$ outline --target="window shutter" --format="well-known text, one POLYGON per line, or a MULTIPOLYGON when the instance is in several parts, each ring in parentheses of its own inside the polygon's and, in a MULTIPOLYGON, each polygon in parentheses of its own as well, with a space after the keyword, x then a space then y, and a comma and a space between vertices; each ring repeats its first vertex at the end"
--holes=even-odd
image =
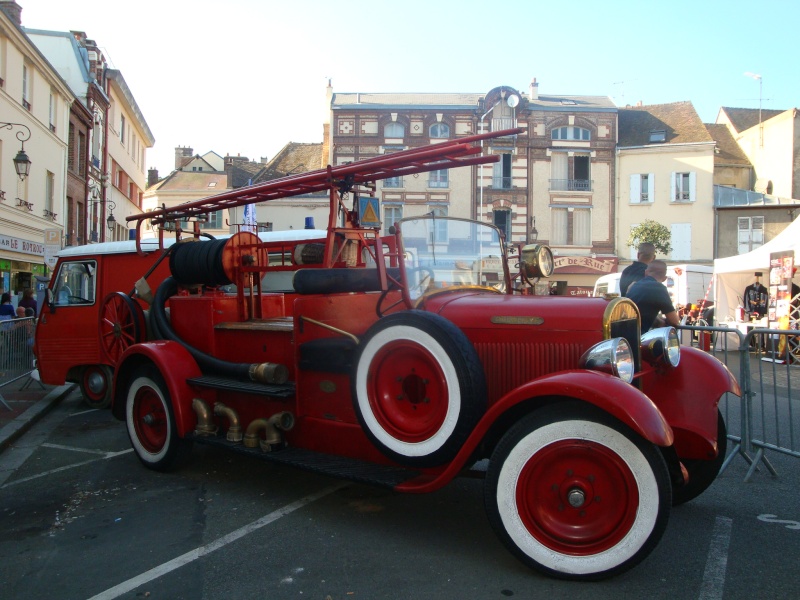
POLYGON ((630 177, 630 203, 639 203, 641 196, 641 176, 638 174, 631 174, 630 177))
POLYGON ((750 217, 738 217, 738 254, 743 254, 748 252, 751 250, 750 245, 750 217))
POLYGON ((655 174, 651 172, 648 176, 648 199, 650 203, 655 203, 655 195, 654 197, 655 187, 654 182, 655 174))
POLYGON ((692 202, 696 201, 696 172, 693 171, 689 173, 689 188, 690 196, 689 200, 692 202))
POLYGON ((674 202, 676 199, 676 172, 671 172, 670 193, 670 202, 674 202))

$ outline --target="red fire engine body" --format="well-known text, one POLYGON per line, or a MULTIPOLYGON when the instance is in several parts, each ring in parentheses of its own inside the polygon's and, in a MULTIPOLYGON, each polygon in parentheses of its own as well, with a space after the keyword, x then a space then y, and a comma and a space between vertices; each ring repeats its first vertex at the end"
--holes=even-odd
POLYGON ((171 275, 159 285, 149 311, 150 339, 127 345, 116 364, 112 410, 126 424, 134 450, 145 467, 160 470, 171 468, 190 443, 213 444, 243 454, 412 494, 436 490, 485 458, 485 504, 490 522, 503 542, 523 563, 556 577, 593 580, 620 573, 646 558, 665 530, 671 506, 694 498, 714 481, 725 455, 726 431, 717 406, 723 393, 741 393, 731 373, 712 356, 679 344, 674 328, 660 328, 641 336, 638 309, 626 298, 565 298, 530 294, 534 282, 552 271, 552 252, 544 245, 523 246, 512 258, 499 231, 488 223, 429 215, 402 219, 381 236, 379 228, 362 226, 358 197, 373 195, 377 179, 497 161, 497 156, 482 156, 477 141, 519 133, 511 130, 461 139, 289 177, 129 218, 140 232, 146 220, 158 228, 162 243, 179 222, 224 208, 327 190, 331 208, 326 239, 267 242, 244 230, 226 240, 175 243, 167 250, 171 275))

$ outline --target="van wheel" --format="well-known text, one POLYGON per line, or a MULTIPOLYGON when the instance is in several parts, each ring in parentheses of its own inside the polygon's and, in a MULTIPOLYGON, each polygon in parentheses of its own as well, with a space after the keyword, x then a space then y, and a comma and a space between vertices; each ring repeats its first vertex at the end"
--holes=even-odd
POLYGON ((107 365, 91 365, 84 368, 81 373, 79 383, 81 391, 83 395, 84 401, 89 407, 97 409, 109 407, 111 400, 113 373, 112 369, 107 365))
POLYGON ((665 530, 670 512, 671 486, 665 460, 655 446, 606 413, 593 407, 571 402, 542 408, 522 419, 503 436, 491 457, 485 482, 485 504, 491 525, 505 545, 525 564, 548 575, 566 579, 595 580, 621 573, 643 560, 654 548, 665 530))
POLYGON ((369 329, 359 345, 355 362, 352 390, 355 411, 367 437, 386 455, 400 464, 417 467, 437 466, 451 460, 457 453, 486 409, 486 385, 482 366, 474 348, 462 331, 441 316, 420 311, 404 311, 381 318, 369 329))
POLYGON ((112 292, 104 298, 100 311, 99 318, 100 346, 104 356, 110 364, 117 365, 121 356, 130 346, 144 341, 146 334, 146 327, 144 313, 140 305, 127 295, 121 292, 112 292))
POLYGON ((178 437, 177 429, 169 391, 158 369, 152 365, 142 365, 133 372, 126 395, 125 409, 127 430, 134 450, 142 463, 148 468, 159 471, 165 471, 174 466, 179 453, 189 446, 189 442, 178 437))

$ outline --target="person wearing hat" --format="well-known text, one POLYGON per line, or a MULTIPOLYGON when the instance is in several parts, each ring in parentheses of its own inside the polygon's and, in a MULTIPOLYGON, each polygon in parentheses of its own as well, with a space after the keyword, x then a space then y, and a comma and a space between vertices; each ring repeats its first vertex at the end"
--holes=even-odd
POLYGON ((759 318, 766 316, 768 303, 768 295, 766 287, 760 283, 760 278, 763 276, 762 272, 754 272, 755 282, 749 285, 745 288, 743 297, 744 303, 744 309, 747 316, 759 318))

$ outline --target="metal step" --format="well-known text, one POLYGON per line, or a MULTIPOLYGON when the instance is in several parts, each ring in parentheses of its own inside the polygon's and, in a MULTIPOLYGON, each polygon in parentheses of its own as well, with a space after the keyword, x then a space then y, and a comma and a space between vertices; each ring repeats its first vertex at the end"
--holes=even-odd
POLYGON ((421 472, 400 467, 381 465, 344 457, 321 453, 299 448, 286 448, 264 453, 260 448, 247 448, 243 444, 231 442, 221 436, 197 436, 190 437, 195 442, 224 448, 237 453, 250 456, 271 462, 283 464, 313 472, 356 482, 385 487, 392 489, 400 484, 419 476, 421 472))
POLYGON ((284 384, 267 384, 249 381, 242 381, 223 377, 204 375, 203 376, 187 379, 188 384, 200 387, 217 389, 263 396, 283 398, 290 398, 294 396, 295 392, 295 384, 291 382, 284 384))

